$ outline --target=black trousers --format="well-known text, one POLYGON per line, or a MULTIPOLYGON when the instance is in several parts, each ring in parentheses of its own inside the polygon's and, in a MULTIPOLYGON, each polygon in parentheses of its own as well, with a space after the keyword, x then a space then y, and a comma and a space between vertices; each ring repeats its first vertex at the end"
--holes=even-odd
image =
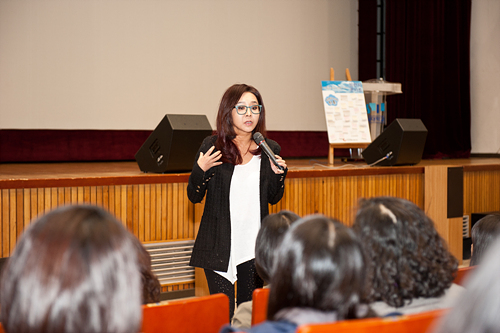
MULTIPOLYGON (((263 281, 256 272, 254 258, 237 266, 237 288, 236 303, 239 305, 244 302, 251 300, 254 289, 263 287, 263 281)), ((227 295, 229 299, 229 317, 230 323, 233 316, 235 308, 235 286, 228 280, 212 270, 204 269, 210 293, 210 294, 223 293, 227 295)))

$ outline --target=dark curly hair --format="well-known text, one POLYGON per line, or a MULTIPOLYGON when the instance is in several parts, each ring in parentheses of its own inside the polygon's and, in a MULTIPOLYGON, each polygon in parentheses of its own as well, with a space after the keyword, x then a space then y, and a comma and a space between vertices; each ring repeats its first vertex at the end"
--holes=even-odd
POLYGON ((382 301, 393 307, 401 307, 405 305, 405 300, 411 300, 418 297, 430 298, 442 296, 451 285, 458 266, 458 261, 448 252, 446 243, 438 234, 431 219, 417 206, 411 202, 403 199, 391 197, 377 197, 368 199, 361 199, 353 228, 363 242, 367 256, 372 259, 369 262, 369 274, 372 286, 371 295, 372 301, 382 301))

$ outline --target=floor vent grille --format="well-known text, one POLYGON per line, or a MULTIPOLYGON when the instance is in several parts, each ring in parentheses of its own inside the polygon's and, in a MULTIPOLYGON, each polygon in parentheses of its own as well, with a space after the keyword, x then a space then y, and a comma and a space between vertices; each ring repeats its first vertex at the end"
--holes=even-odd
POLYGON ((150 254, 152 263, 152 270, 159 280, 161 285, 179 283, 194 282, 195 276, 195 272, 194 267, 189 266, 190 259, 194 243, 194 240, 190 240, 186 241, 179 241, 155 243, 149 243, 143 244, 146 249, 150 254))

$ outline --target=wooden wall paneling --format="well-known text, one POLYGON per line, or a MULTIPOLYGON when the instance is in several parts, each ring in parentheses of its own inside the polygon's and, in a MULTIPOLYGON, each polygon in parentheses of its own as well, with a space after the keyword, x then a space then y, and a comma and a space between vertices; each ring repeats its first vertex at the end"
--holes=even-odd
POLYGON ((306 194, 304 199, 305 213, 307 215, 311 215, 314 211, 313 209, 315 196, 314 189, 314 179, 313 177, 310 181, 304 182, 304 187, 306 190, 306 194))
POLYGON ((79 186, 78 188, 77 186, 77 204, 83 204, 84 202, 84 196, 85 196, 84 192, 84 188, 83 186, 79 186))
POLYGON ((473 193, 477 193, 475 192, 474 181, 474 177, 475 173, 473 172, 464 172, 464 215, 469 215, 474 212, 473 209, 476 208, 475 202, 477 195, 470 195, 473 193))
POLYGON ((9 213, 9 251, 8 255, 10 255, 15 247, 17 235, 16 213, 17 209, 16 196, 16 189, 10 189, 9 192, 9 202, 10 206, 9 213))
POLYGON ((157 240, 161 239, 161 230, 162 216, 162 212, 164 208, 162 204, 161 197, 162 188, 161 190, 161 184, 154 184, 152 186, 154 194, 154 223, 152 226, 152 231, 151 229, 152 236, 152 240, 157 240), (153 229, 154 226, 154 231, 153 229))
POLYGON ((145 188, 145 196, 147 200, 146 211, 145 210, 146 215, 145 220, 149 222, 146 223, 145 238, 149 241, 154 239, 156 220, 155 222, 156 214, 156 207, 155 184, 147 184, 145 188))
POLYGON ((156 239, 155 237, 156 225, 156 185, 154 184, 150 184, 148 188, 149 198, 149 207, 148 218, 150 222, 149 223, 149 239, 152 241, 156 239))
POLYGON ((104 208, 103 188, 103 187, 104 186, 95 186, 96 192, 96 205, 102 208, 104 208))
POLYGON ((87 204, 91 202, 91 190, 90 186, 84 186, 83 189, 83 199, 82 203, 87 204))
POLYGON ((155 209, 156 217, 155 232, 155 236, 154 240, 158 240, 162 239, 162 233, 163 213, 166 209, 166 205, 163 204, 162 197, 162 184, 157 184, 155 185, 156 191, 156 211, 155 209))
POLYGON ((182 227, 179 223, 179 207, 180 201, 179 203, 178 189, 179 185, 177 183, 173 183, 175 184, 172 184, 172 197, 173 201, 172 212, 172 220, 173 228, 172 239, 178 239, 182 229, 182 227))
POLYGON ((195 215, 195 205, 191 202, 190 201, 187 196, 187 189, 185 186, 185 194, 186 206, 188 214, 187 218, 189 222, 188 227, 188 238, 193 238, 194 240, 195 234, 195 222, 196 224, 195 215))
POLYGON ((116 215, 115 210, 115 186, 113 185, 109 185, 108 187, 107 185, 108 201, 108 210, 111 214, 116 215))
POLYGON ((9 199, 10 199, 9 194, 9 189, 1 189, 2 199, 2 204, 1 202, 2 210, 1 214, 2 222, 2 257, 6 257, 9 256, 10 250, 10 239, 9 235, 10 225, 10 221, 9 214, 10 210, 9 208, 10 204, 9 199))
POLYGON ((146 200, 146 184, 141 184, 137 186, 138 193, 137 195, 137 199, 134 195, 134 224, 136 225, 138 238, 142 241, 145 241, 145 236, 146 228, 145 224, 150 221, 146 221, 146 206, 148 203, 146 200))
POLYGON ((193 221, 189 219, 189 217, 190 203, 187 197, 187 184, 183 183, 179 184, 179 193, 180 201, 182 201, 182 212, 183 234, 182 238, 186 239, 190 237, 189 228, 190 225, 192 225, 193 221))
MULTIPOLYGON (((57 187, 54 187, 50 188, 50 207, 49 211, 54 210, 54 209, 58 207, 59 203, 59 191, 57 187)), ((47 213, 48 211, 47 211, 43 213, 47 213)))
POLYGON ((57 189, 58 201, 58 205, 56 206, 63 206, 67 205, 66 200, 66 191, 65 187, 60 187, 57 189))
POLYGON ((327 177, 325 182, 327 194, 326 202, 326 206, 325 215, 332 217, 335 217, 335 187, 335 178, 331 177, 327 177))
POLYGON ((42 215, 44 211, 45 207, 45 198, 44 200, 45 194, 45 190, 42 188, 37 188, 37 202, 38 200, 37 209, 37 215, 38 217, 42 215))
POLYGON ((29 188, 25 189, 22 189, 23 193, 22 195, 23 205, 23 225, 22 230, 25 230, 30 224, 31 218, 32 220, 31 211, 31 192, 29 188))
POLYGON ((175 195, 177 199, 177 204, 176 208, 177 214, 177 239, 181 239, 185 237, 184 234, 184 225, 186 222, 184 219, 184 198, 182 195, 182 189, 185 187, 180 184, 174 184, 174 187, 176 187, 175 191, 175 195))
POLYGON ((347 226, 351 226, 353 223, 351 215, 352 208, 355 204, 355 200, 354 193, 349 192, 352 190, 351 185, 352 177, 348 176, 349 177, 342 177, 341 181, 342 183, 342 205, 343 206, 339 207, 338 214, 340 217, 340 221, 347 226))
POLYGON ((357 208, 357 201, 361 194, 357 191, 359 180, 355 177, 350 176, 348 179, 349 184, 348 191, 349 198, 348 203, 348 209, 344 212, 345 218, 348 222, 350 226, 354 223, 354 215, 353 211, 357 208))
POLYGON ((127 188, 130 186, 126 185, 120 185, 119 188, 120 194, 119 198, 120 210, 120 218, 124 226, 127 227, 127 222, 128 202, 128 193, 127 188))
POLYGON ((31 225, 32 220, 38 218, 38 189, 36 188, 31 188, 30 191, 30 211, 31 221, 29 222, 31 225))
POLYGON ((456 226, 457 222, 461 228, 461 221, 456 218, 447 219, 447 196, 448 166, 443 165, 441 166, 425 166, 425 190, 424 205, 426 209, 426 213, 434 222, 436 229, 443 239, 447 242, 450 251, 462 264, 462 244, 459 240, 461 239, 461 229, 456 226))
POLYGON ((173 209, 174 205, 172 191, 173 191, 172 186, 172 184, 167 184, 167 188, 166 195, 165 199, 167 203, 166 208, 167 206, 167 218, 166 222, 167 232, 167 240, 173 239, 174 229, 176 229, 173 222, 173 209))
POLYGON ((315 178, 315 199, 316 203, 314 208, 314 212, 320 214, 322 214, 327 215, 323 213, 326 211, 325 203, 325 193, 324 178, 322 177, 317 177, 319 178, 315 178))
POLYGON ((63 205, 71 205, 71 187, 64 187, 62 188, 63 196, 63 205))
POLYGON ((94 205, 98 205, 97 198, 97 190, 96 186, 89 186, 89 192, 90 200, 86 202, 87 204, 94 205))
POLYGON ((358 192, 358 186, 359 180, 355 177, 349 177, 349 205, 344 214, 345 214, 345 221, 349 221, 347 222, 350 227, 354 223, 355 211, 357 208, 357 204, 359 196, 360 198, 361 193, 358 192))
POLYGON ((113 185, 111 186, 110 187, 110 210, 115 217, 119 219, 120 219, 120 209, 121 211, 120 204, 120 196, 119 185, 113 185))
POLYGON ((477 213, 495 211, 500 211, 500 170, 492 170, 470 171, 464 170, 464 215, 469 215, 473 213, 477 213))
POLYGON ((24 193, 23 189, 17 189, 15 190, 16 196, 16 232, 15 239, 14 243, 16 244, 19 237, 22 233, 24 229, 24 193))
POLYGON ((313 213, 323 213, 325 210, 325 205, 324 188, 325 190, 324 182, 324 178, 322 177, 317 177, 319 178, 315 178, 315 200, 316 204, 315 204, 313 213))
POLYGON ((281 207, 279 208, 290 210, 293 206, 293 197, 292 192, 289 187, 290 182, 289 180, 285 180, 284 199, 285 199, 282 204, 281 202, 281 207))
POLYGON ((299 201, 299 194, 298 183, 300 179, 294 179, 296 178, 289 180, 285 180, 286 184, 285 185, 285 192, 288 186, 290 189, 288 192, 291 196, 290 200, 291 206, 285 208, 293 211, 297 214, 302 217, 303 215, 301 211, 300 212, 299 201), (293 206, 293 210, 291 209, 293 206))
POLYGON ((314 196, 313 179, 309 179, 311 180, 304 182, 304 189, 305 189, 304 193, 305 195, 303 199, 305 214, 308 215, 312 213, 312 207, 314 196))
POLYGON ((162 214, 161 221, 161 239, 168 239, 168 209, 169 205, 167 193, 168 193, 167 184, 162 184, 161 187, 161 210, 162 214))
POLYGON ((39 213, 40 213, 41 216, 44 212, 51 210, 51 189, 49 188, 44 188, 43 191, 44 192, 43 197, 44 201, 42 209, 39 213))
POLYGON ((121 200, 121 196, 120 185, 114 185, 112 186, 113 190, 112 189, 113 196, 113 202, 111 202, 113 209, 113 213, 115 217, 121 221, 122 221, 121 216, 121 206, 120 204, 121 200))
POLYGON ((102 206, 105 210, 109 211, 109 186, 107 185, 103 186, 101 186, 102 192, 102 206))
POLYGON ((127 226, 132 233, 138 237, 137 216, 134 215, 138 213, 137 205, 138 199, 138 185, 128 185, 126 190, 127 192, 127 207, 126 216, 127 226))
POLYGON ((181 195, 181 188, 180 184, 176 183, 174 183, 174 193, 175 199, 177 203, 174 207, 175 217, 174 222, 177 226, 177 234, 174 239, 181 239, 183 238, 184 222, 182 218, 183 218, 183 206, 182 208, 183 201, 181 195))

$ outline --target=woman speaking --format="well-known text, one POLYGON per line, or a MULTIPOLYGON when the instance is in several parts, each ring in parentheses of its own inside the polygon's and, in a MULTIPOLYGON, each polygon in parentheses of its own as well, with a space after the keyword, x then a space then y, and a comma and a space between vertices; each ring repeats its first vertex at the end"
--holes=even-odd
POLYGON ((255 240, 263 218, 269 214, 268 204, 275 204, 281 200, 284 190, 284 184, 287 168, 285 161, 279 156, 280 146, 274 141, 267 139, 265 141, 274 154, 279 167, 272 163, 253 139, 253 134, 259 132, 265 136, 265 109, 261 95, 258 90, 251 86, 243 84, 236 84, 227 89, 221 100, 217 116, 217 127, 216 134, 205 138, 195 158, 195 162, 188 182, 187 193, 191 202, 200 203, 206 195, 204 211, 193 250, 190 265, 204 269, 210 293, 225 293, 230 299, 230 319, 233 315, 235 294, 234 282, 238 279, 237 304, 251 300, 254 289, 262 287, 263 283, 256 272, 254 263, 255 253, 255 240))

